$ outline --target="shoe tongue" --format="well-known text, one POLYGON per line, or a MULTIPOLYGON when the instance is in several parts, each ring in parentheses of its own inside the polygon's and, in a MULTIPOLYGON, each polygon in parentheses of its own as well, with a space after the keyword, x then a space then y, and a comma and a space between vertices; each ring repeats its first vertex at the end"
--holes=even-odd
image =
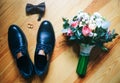
POLYGON ((36 59, 35 62, 36 60, 36 65, 39 69, 44 70, 45 67, 47 63, 47 57, 44 55, 37 55, 36 59))
POLYGON ((29 73, 29 71, 28 71, 30 67, 29 62, 27 56, 23 56, 21 57, 17 60, 17 64, 18 68, 22 71, 26 71, 24 72, 29 73))
POLYGON ((21 63, 25 62, 28 58, 27 56, 21 56, 21 57, 17 59, 18 64, 20 62, 21 63))

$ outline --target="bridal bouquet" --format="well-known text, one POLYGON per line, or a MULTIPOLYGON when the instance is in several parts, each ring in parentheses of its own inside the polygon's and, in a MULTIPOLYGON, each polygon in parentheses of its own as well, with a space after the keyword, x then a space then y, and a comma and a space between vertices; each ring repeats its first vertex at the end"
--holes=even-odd
POLYGON ((96 12, 92 15, 89 14, 85 12, 82 11, 80 12, 70 20, 68 19, 63 18, 63 29, 62 31, 64 35, 68 37, 69 40, 73 41, 77 41, 77 42, 80 46, 80 50, 79 59, 76 71, 78 75, 82 77, 83 76, 85 76, 87 68, 89 57, 91 50, 94 46, 98 46, 102 49, 106 51, 107 51, 107 49, 104 45, 104 43, 110 42, 111 40, 115 38, 117 34, 116 35, 115 30, 110 31, 109 29, 110 23, 109 21, 108 21, 98 13, 96 12))

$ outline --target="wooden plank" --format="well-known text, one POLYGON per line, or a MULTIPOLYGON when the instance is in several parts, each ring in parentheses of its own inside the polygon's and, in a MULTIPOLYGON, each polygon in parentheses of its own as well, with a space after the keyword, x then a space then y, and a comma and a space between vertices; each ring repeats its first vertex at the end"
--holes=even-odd
POLYGON ((94 49, 91 55, 87 73, 86 77, 82 80, 76 73, 76 69, 78 58, 79 48, 76 44, 70 43, 68 44, 66 40, 62 35, 61 31, 63 27, 62 26, 63 22, 62 21, 62 17, 72 18, 79 10, 83 10, 92 14, 92 13, 97 11, 99 12, 112 23, 110 29, 116 29, 116 32, 120 34, 120 1, 118 0, 65 0, 64 1, 60 0, 45 0, 46 6, 46 11, 44 16, 40 22, 37 21, 38 16, 36 15, 26 16, 25 9, 26 3, 38 4, 39 3, 45 1, 43 0, 22 0, 18 1, 14 0, 1 0, 0 3, 0 33, 0 83, 9 83, 7 82, 14 83, 31 83, 74 83, 95 83, 93 82, 102 83, 119 83, 120 81, 120 71, 119 73, 120 68, 119 64, 120 62, 119 53, 120 49, 119 44, 120 46, 120 37, 118 36, 113 42, 109 43, 106 45, 110 50, 110 51, 106 53, 102 53, 100 49, 94 49), (12 23, 19 25, 25 34, 27 38, 28 42, 28 49, 30 56, 31 59, 34 63, 34 54, 36 43, 36 39, 37 31, 40 25, 40 23, 44 20, 50 20, 52 23, 55 31, 56 39, 55 49, 54 50, 50 64, 49 72, 44 80, 42 80, 36 75, 31 78, 32 79, 25 80, 25 79, 21 77, 9 49, 8 44, 7 36, 8 28, 12 23), (32 23, 35 27, 32 29, 27 28, 27 23, 32 23), (96 54, 96 56, 93 55, 96 54))

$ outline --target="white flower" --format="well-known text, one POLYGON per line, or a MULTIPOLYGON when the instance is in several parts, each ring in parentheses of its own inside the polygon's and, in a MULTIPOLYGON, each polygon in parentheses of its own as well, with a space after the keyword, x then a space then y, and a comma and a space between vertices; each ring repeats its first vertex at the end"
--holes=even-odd
POLYGON ((89 14, 88 13, 84 13, 85 17, 88 18, 89 18, 89 14))
POLYGON ((96 21, 94 17, 92 16, 91 15, 89 22, 89 23, 94 24, 96 23, 96 21))
POLYGON ((83 18, 84 13, 81 11, 80 11, 77 16, 78 20, 81 20, 82 16, 83 18))
POLYGON ((102 28, 104 29, 108 29, 110 26, 110 22, 106 21, 102 23, 102 28))
POLYGON ((96 24, 91 24, 90 22, 89 27, 91 30, 95 30, 96 28, 96 24))
POLYGON ((95 20, 95 16, 91 16, 90 18, 91 22, 93 20, 95 20))
POLYGON ((84 17, 82 17, 86 20, 89 20, 90 17, 88 13, 84 13, 84 17))
POLYGON ((93 33, 93 36, 96 37, 97 35, 97 33, 93 33))
POLYGON ((96 22, 97 27, 100 28, 102 25, 102 23, 98 21, 99 22, 96 22))
POLYGON ((92 15, 95 16, 97 18, 101 18, 102 17, 100 13, 96 12, 92 15))
POLYGON ((97 18, 96 20, 96 24, 98 27, 98 28, 102 26, 103 22, 103 19, 101 18, 97 18))
POLYGON ((79 27, 83 27, 84 26, 82 22, 80 22, 79 25, 79 27))
POLYGON ((91 31, 89 34, 89 37, 92 37, 93 35, 93 33, 91 31))
POLYGON ((89 37, 96 37, 97 35, 97 33, 95 33, 91 32, 90 34, 89 32, 89 37))
POLYGON ((82 22, 85 22, 85 19, 83 17, 82 22))
POLYGON ((69 20, 68 24, 69 23, 70 25, 73 21, 74 20, 69 20))
POLYGON ((67 33, 68 31, 68 29, 63 29, 62 31, 63 33, 67 33))
POLYGON ((89 22, 89 20, 85 21, 86 24, 90 23, 89 22))
POLYGON ((103 22, 104 21, 103 18, 99 18, 95 19, 95 21, 103 22))
POLYGON ((79 20, 80 22, 81 20, 85 22, 85 21, 89 20, 90 17, 88 13, 82 11, 80 12, 79 12, 77 16, 79 20))

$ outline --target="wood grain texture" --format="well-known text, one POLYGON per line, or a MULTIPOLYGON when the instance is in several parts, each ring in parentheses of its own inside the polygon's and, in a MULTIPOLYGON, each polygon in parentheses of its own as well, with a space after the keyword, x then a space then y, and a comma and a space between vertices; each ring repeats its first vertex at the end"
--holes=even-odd
POLYGON ((82 10, 91 13, 98 11, 99 12, 112 23, 111 24, 110 30, 115 29, 118 34, 120 34, 120 0, 16 0, 0 0, 0 83, 120 83, 120 54, 120 36, 119 36, 112 42, 105 45, 109 48, 109 52, 103 53, 100 49, 96 48, 92 50, 88 67, 87 74, 85 78, 80 78, 76 73, 76 68, 78 61, 78 56, 79 48, 76 44, 70 43, 72 42, 68 43, 67 42, 64 36, 63 38, 61 31, 62 29, 62 17, 72 18, 79 10, 82 10), (27 38, 30 57, 33 62, 34 62, 34 54, 36 43, 36 37, 38 29, 40 25, 40 23, 44 20, 50 20, 52 23, 55 31, 56 41, 55 47, 50 64, 50 66, 49 71, 47 75, 44 79, 40 79, 37 75, 34 76, 30 79, 25 80, 19 73, 18 68, 17 70, 16 64, 10 52, 8 45, 8 29, 11 24, 16 24, 21 27, 27 38), (40 22, 37 21, 38 15, 36 15, 26 16, 25 9, 26 4, 28 3, 37 4, 42 2, 45 1, 46 5, 46 11, 44 16, 40 22), (32 29, 27 28, 27 23, 32 23, 35 27, 32 29))

